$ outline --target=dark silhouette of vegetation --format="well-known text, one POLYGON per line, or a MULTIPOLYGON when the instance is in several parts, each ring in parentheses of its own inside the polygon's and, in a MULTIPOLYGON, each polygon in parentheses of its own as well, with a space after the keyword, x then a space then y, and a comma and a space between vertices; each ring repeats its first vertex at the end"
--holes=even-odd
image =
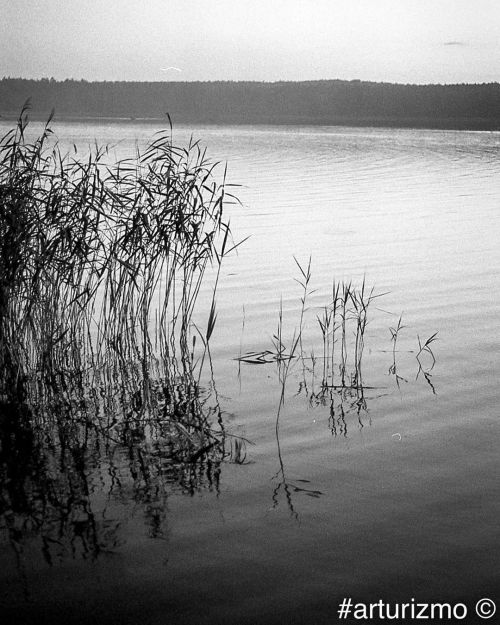
POLYGON ((200 287, 211 269, 214 299, 221 263, 229 251, 230 231, 224 213, 227 191, 213 176, 214 165, 194 141, 184 150, 171 145, 170 131, 157 133, 146 149, 134 158, 105 165, 106 149, 97 147, 85 160, 60 152, 53 140, 49 123, 35 142, 26 138, 27 117, 24 109, 16 126, 0 139, 0 485, 0 526, 6 531, 19 558, 26 538, 35 527, 43 539, 47 562, 78 547, 86 557, 117 545, 116 528, 96 521, 89 473, 109 473, 112 484, 109 493, 118 496, 123 485, 128 484, 145 508, 153 536, 159 534, 166 494, 175 488, 191 494, 201 488, 218 488, 220 465, 226 460, 241 461, 246 445, 226 432, 212 377, 202 384, 202 364, 210 359, 208 342, 215 326, 215 298, 208 313, 207 330, 196 329, 201 338, 200 355, 192 334, 193 316, 200 287))
POLYGON ((0 81, 0 115, 13 117, 27 99, 31 98, 33 105, 32 115, 44 119, 53 108, 59 118, 88 118, 163 119, 167 111, 177 123, 292 124, 357 125, 468 129, 500 129, 500 84, 410 85, 356 81, 328 80, 297 82, 94 82, 72 80, 58 81, 51 79, 32 80, 11 78, 5 78, 0 81))

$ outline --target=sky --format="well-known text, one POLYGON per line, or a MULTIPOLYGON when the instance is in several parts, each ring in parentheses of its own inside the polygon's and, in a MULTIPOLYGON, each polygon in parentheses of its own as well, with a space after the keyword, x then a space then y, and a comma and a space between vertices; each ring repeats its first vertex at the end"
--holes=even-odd
POLYGON ((500 0, 94 0, 0 0, 0 76, 65 79, 158 81, 251 80, 274 81, 282 80, 353 79, 407 83, 475 83, 500 81, 500 0))

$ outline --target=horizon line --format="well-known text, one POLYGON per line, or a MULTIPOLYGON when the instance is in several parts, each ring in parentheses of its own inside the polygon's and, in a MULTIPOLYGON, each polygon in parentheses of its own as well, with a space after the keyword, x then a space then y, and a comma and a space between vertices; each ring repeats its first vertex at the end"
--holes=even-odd
POLYGON ((18 76, 4 76, 0 80, 0 81, 9 80, 64 83, 65 82, 82 82, 91 84, 102 83, 159 84, 203 84, 224 83, 247 84, 264 84, 268 85, 279 84, 294 84, 328 82, 359 83, 384 85, 399 86, 414 86, 418 87, 435 86, 465 86, 496 85, 500 84, 498 80, 486 82, 433 82, 423 83, 401 82, 395 82, 383 80, 378 81, 374 80, 335 78, 304 79, 302 80, 260 80, 224 79, 202 80, 133 80, 125 79, 119 80, 99 79, 73 78, 56 78, 47 76, 36 78, 33 77, 29 78, 18 76))

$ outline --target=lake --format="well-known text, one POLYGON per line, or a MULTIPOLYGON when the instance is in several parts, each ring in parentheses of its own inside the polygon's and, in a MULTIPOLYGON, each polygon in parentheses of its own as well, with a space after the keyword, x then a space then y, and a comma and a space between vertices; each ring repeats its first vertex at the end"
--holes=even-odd
MULTIPOLYGON (((111 456, 97 445, 70 469, 51 465, 45 488, 52 493, 49 507, 38 510, 39 524, 4 504, 0 521, 0 603, 5 622, 126 623, 335 623, 341 600, 463 603, 468 611, 467 625, 477 622, 474 607, 479 598, 500 599, 500 411, 500 289, 500 133, 327 127, 200 127, 174 127, 173 144, 185 145, 193 134, 213 160, 227 164, 227 179, 241 203, 226 206, 235 242, 246 239, 224 262, 217 297, 217 319, 211 345, 213 384, 206 391, 220 408, 227 434, 244 438, 243 447, 213 472, 208 470, 182 485, 146 479, 148 469, 124 447, 111 456), (372 292, 363 348, 362 382, 341 387, 336 362, 329 385, 322 385, 325 363, 320 322, 332 298, 333 282, 372 292), (278 362, 273 356, 281 309, 281 342, 289 355, 301 326, 303 338, 292 359, 278 362), (310 259, 310 278, 301 325, 302 269, 305 273, 310 259)), ((144 144, 158 128, 147 123, 56 123, 53 128, 63 146, 77 145, 80 154, 94 141, 111 144, 110 159, 133 155, 135 143, 144 144)), ((353 327, 346 329, 345 374, 354 381, 353 327)), ((210 283, 201 292, 197 323, 205 324, 211 296, 210 283)), ((30 501, 37 501, 36 488, 31 484, 30 501)))

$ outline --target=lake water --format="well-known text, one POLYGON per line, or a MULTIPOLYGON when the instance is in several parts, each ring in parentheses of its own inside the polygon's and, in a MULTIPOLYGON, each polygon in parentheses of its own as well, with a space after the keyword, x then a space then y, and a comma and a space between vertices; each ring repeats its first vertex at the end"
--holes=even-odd
MULTIPOLYGON (((227 208, 235 241, 250 237, 224 264, 217 301, 218 316, 211 347, 217 396, 228 432, 248 439, 245 462, 225 462, 215 480, 209 476, 190 492, 169 486, 155 499, 133 472, 127 453, 111 462, 104 454, 83 465, 86 507, 91 509, 99 549, 91 548, 81 526, 89 517, 68 508, 73 524, 72 536, 43 535, 36 527, 20 527, 17 541, 0 525, 0 603, 10 622, 55 622, 108 623, 335 623, 341 599, 464 603, 469 611, 466 624, 477 623, 473 605, 483 597, 500 600, 500 390, 498 379, 500 360, 500 133, 321 127, 175 127, 173 143, 184 144, 192 133, 208 150, 208 156, 228 164, 228 179, 242 203, 227 208), (332 279, 374 288, 363 354, 363 390, 334 390, 321 394, 322 344, 317 317, 331 300, 332 279), (305 268, 311 256, 311 279, 304 320, 302 359, 291 360, 281 407, 283 370, 276 363, 250 364, 237 357, 271 350, 281 305, 283 312, 283 341, 289 348, 300 321, 301 298, 300 273, 294 258, 305 268), (416 360, 420 345, 437 332, 437 340, 416 360), (402 314, 395 356, 389 327, 395 328, 402 314)), ((108 124, 58 123, 53 127, 63 145, 76 143, 81 151, 94 140, 115 145, 111 153, 123 158, 152 136, 155 126, 130 122, 108 124)), ((200 295, 208 303, 209 288, 200 295)))

